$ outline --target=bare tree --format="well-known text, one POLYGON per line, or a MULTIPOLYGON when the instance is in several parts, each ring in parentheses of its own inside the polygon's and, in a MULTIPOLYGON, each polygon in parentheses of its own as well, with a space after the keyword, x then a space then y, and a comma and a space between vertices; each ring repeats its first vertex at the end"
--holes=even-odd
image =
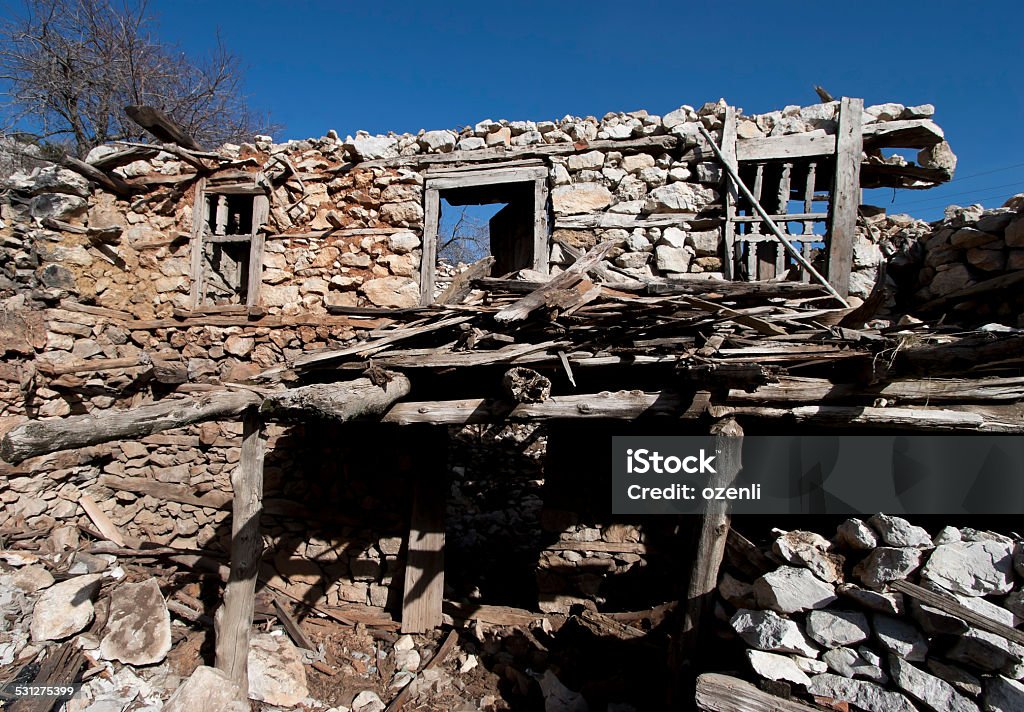
POLYGON ((214 50, 204 59, 195 59, 155 38, 154 21, 144 0, 24 0, 24 11, 0 26, 0 81, 4 90, 2 105, 5 126, 33 130, 42 140, 67 144, 80 156, 107 141, 141 138, 141 131, 123 112, 125 105, 148 105, 162 109, 200 142, 212 146, 231 140, 244 140, 269 128, 267 121, 249 108, 242 90, 243 74, 238 57, 225 48, 218 35, 214 50))
POLYGON ((464 263, 472 263, 490 254, 490 239, 489 224, 469 214, 466 207, 463 207, 449 229, 442 223, 442 233, 438 242, 438 258, 453 264, 464 263))

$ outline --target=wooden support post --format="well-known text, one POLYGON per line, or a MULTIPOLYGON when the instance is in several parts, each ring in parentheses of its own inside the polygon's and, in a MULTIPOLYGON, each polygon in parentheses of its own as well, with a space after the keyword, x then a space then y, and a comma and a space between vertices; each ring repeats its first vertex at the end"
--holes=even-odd
MULTIPOLYGON (((710 608, 712 595, 717 586, 719 570, 724 555, 730 524, 729 503, 724 501, 708 502, 703 518, 696 556, 687 591, 687 597, 681 634, 678 642, 679 662, 690 662, 697 651, 701 629, 701 624, 710 608)), ((715 437, 719 465, 718 472, 709 485, 713 487, 730 487, 741 470, 742 439, 743 429, 733 418, 727 418, 712 426, 712 433, 715 437)))
POLYGON ((444 427, 431 427, 421 432, 427 440, 418 444, 414 467, 426 469, 415 473, 415 488, 407 550, 401 627, 402 633, 422 633, 441 625, 443 596, 445 529, 447 439, 444 427))
POLYGON ((857 216, 861 200, 860 179, 860 169, 863 147, 862 123, 863 99, 844 97, 841 101, 837 134, 836 167, 830 210, 828 252, 828 280, 837 292, 845 297, 848 293, 857 216))
MULTIPOLYGON (((724 177, 725 185, 725 222, 723 228, 723 275, 725 279, 734 279, 736 270, 735 259, 735 233, 736 225, 734 221, 738 199, 738 191, 734 182, 727 173, 724 177)), ((738 171, 738 164, 736 154, 736 142, 737 138, 735 108, 727 105, 723 126, 722 147, 723 162, 730 163, 734 169, 738 171)))
POLYGON ((433 303, 434 286, 436 267, 438 234, 440 217, 440 199, 438 189, 427 189, 424 194, 424 216, 420 271, 420 304, 427 305, 433 303))
POLYGON ((549 237, 548 202, 549 194, 546 175, 545 177, 534 180, 534 213, 533 236, 533 258, 532 269, 546 275, 549 271, 549 237))
POLYGON ((253 200, 252 223, 250 237, 250 250, 247 280, 247 298, 246 302, 248 306, 255 306, 259 304, 262 279, 265 234, 262 228, 268 217, 269 211, 269 198, 265 195, 256 195, 253 200))
POLYGON ((250 633, 255 603, 255 588, 262 550, 259 522, 262 507, 263 485, 263 468, 267 437, 262 419, 256 412, 247 412, 243 420, 243 440, 239 465, 231 474, 232 494, 232 533, 230 575, 225 591, 223 605, 218 609, 215 618, 216 666, 227 675, 248 695, 247 661, 250 633))
POLYGON ((190 252, 190 275, 191 279, 190 294, 190 302, 193 309, 199 308, 204 298, 203 267, 204 235, 206 231, 206 220, 207 198, 205 194, 205 178, 200 178, 195 185, 193 209, 193 220, 190 252))

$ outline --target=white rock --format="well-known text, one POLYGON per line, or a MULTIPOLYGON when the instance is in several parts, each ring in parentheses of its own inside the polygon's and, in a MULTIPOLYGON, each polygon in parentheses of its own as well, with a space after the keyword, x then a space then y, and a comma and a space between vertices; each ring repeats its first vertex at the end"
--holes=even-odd
POLYGON ((883 647, 892 654, 909 661, 925 661, 928 649, 927 639, 917 628, 903 620, 888 616, 876 615, 873 620, 876 637, 883 647))
POLYGON ((655 256, 655 265, 657 269, 664 272, 677 273, 685 273, 689 271, 690 264, 694 256, 694 252, 692 248, 684 247, 678 248, 665 245, 657 245, 654 250, 655 256))
POLYGON ((420 146, 425 152, 436 153, 444 153, 451 152, 455 148, 457 141, 457 137, 453 132, 446 130, 434 130, 425 133, 417 139, 420 146))
POLYGON ((119 586, 111 596, 106 632, 100 644, 100 653, 104 659, 115 660, 132 665, 148 665, 160 662, 165 658, 171 647, 170 615, 156 579, 149 579, 140 583, 126 583, 119 586))
POLYGON ((351 708, 352 712, 384 712, 386 706, 375 692, 368 690, 364 690, 357 695, 352 701, 351 708))
POLYGON ((941 679, 919 669, 899 657, 893 656, 890 661, 890 669, 893 679, 898 686, 936 712, 978 712, 978 706, 956 691, 953 686, 941 679))
POLYGON ((419 237, 413 233, 409 232, 397 232, 389 236, 388 243, 389 248, 396 254, 406 254, 418 248, 421 242, 419 237))
POLYGON ((808 636, 826 648, 846 647, 864 640, 870 636, 871 631, 866 615, 857 612, 813 610, 807 614, 806 627, 808 636))
POLYGON ((782 534, 773 543, 773 551, 785 561, 796 566, 806 567, 819 578, 828 583, 841 581, 843 574, 842 568, 844 559, 838 555, 827 553, 831 543, 822 536, 812 532, 796 530, 782 534))
POLYGON ((852 583, 846 583, 837 587, 838 593, 855 601, 866 608, 880 613, 892 615, 902 615, 905 610, 904 596, 897 592, 875 591, 868 589, 864 589, 852 583))
POLYGON ((102 575, 98 574, 91 574, 72 578, 49 587, 40 596, 35 605, 30 629, 33 641, 60 640, 81 631, 93 620, 94 612, 92 601, 98 590, 102 575))
POLYGON ((196 712, 200 710, 207 712, 249 712, 251 706, 244 701, 241 689, 223 672, 211 667, 199 666, 193 672, 175 691, 163 706, 162 712, 196 712))
POLYGON ((360 290, 373 305, 386 308, 400 308, 414 306, 419 303, 419 286, 414 280, 404 277, 393 276, 369 280, 363 283, 360 290))
POLYGON ((676 182, 656 188, 649 193, 645 209, 649 212, 698 212, 716 199, 717 193, 712 189, 690 183, 676 182))
POLYGON ((1013 587, 1013 544, 993 540, 953 542, 936 547, 921 572, 921 577, 953 592, 971 596, 980 596, 1010 592, 1013 587))
POLYGON ((595 150, 580 154, 574 154, 569 156, 567 160, 567 166, 570 171, 591 170, 598 170, 603 166, 605 158, 604 153, 595 150))
POLYGON ((393 646, 395 651, 404 651, 413 650, 415 647, 415 643, 411 635, 405 634, 400 637, 393 646))
POLYGON ((932 538, 924 528, 913 525, 905 519, 879 513, 869 518, 869 523, 880 535, 882 539, 887 545, 897 547, 932 548, 932 538))
POLYGON ((560 186, 553 189, 551 193, 552 205, 554 212, 560 214, 577 214, 603 210, 611 203, 612 195, 606 187, 598 183, 578 183, 573 185, 560 186))
POLYGON ((810 678, 796 664, 793 659, 784 655, 755 650, 747 650, 746 653, 749 661, 755 673, 764 678, 775 681, 786 681, 805 686, 810 685, 810 678))
POLYGON ((853 678, 858 677, 882 684, 888 683, 888 677, 880 667, 868 660, 858 651, 848 648, 835 648, 824 653, 822 659, 834 672, 845 677, 853 678))
POLYGON ((471 137, 467 137, 460 139, 457 145, 457 150, 478 150, 486 147, 486 141, 481 137, 473 136, 471 137))
POLYGON ((907 547, 878 547, 854 568, 854 574, 859 577, 863 584, 871 588, 880 588, 885 584, 895 580, 901 580, 905 579, 920 566, 922 553, 919 549, 907 547))
POLYGON ((251 636, 248 660, 249 698, 272 705, 288 707, 301 703, 308 695, 306 676, 302 658, 296 647, 284 637, 265 634, 251 636))
POLYGON ((395 157, 399 155, 397 137, 371 136, 364 132, 358 132, 356 137, 346 141, 345 147, 355 154, 356 160, 370 160, 395 157))
POLYGON ((811 658, 818 657, 818 651, 807 639, 796 622, 782 617, 772 611, 758 611, 740 608, 730 619, 730 625, 748 645, 760 650, 772 652, 792 653, 811 658))
POLYGON ((754 584, 753 589, 759 606, 784 613, 791 613, 814 609, 823 608, 836 600, 835 590, 833 586, 820 580, 806 569, 784 566, 759 578, 754 584))
POLYGON ((855 518, 844 520, 837 528, 836 537, 840 545, 853 550, 870 550, 878 545, 878 540, 874 531, 862 520, 855 518))
POLYGON ((1024 685, 1020 681, 1009 679, 1003 676, 994 676, 985 680, 984 693, 984 708, 986 712, 1024 712, 1024 685))
POLYGON ((947 658, 985 671, 1001 673, 1015 679, 1024 678, 1024 646, 1008 641, 1000 636, 971 628, 957 637, 954 645, 946 654, 947 658))
POLYGON ((826 673, 812 677, 808 691, 812 694, 849 702, 868 712, 917 712, 915 706, 902 694, 889 691, 875 684, 826 673))

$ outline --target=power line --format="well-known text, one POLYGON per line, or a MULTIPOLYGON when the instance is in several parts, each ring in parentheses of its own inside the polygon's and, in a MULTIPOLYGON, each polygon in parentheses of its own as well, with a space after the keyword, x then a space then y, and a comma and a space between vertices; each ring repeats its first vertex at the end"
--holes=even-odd
POLYGON ((941 196, 936 195, 921 199, 911 201, 901 202, 902 205, 912 205, 946 199, 946 198, 963 195, 969 195, 981 192, 984 192, 1006 187, 1011 187, 1020 185, 1024 185, 1024 181, 1018 181, 1010 183, 990 186, 959 192, 945 194, 941 196))
MULTIPOLYGON (((1003 192, 995 194, 980 196, 972 200, 971 204, 976 203, 981 203, 984 201, 993 199, 1002 198, 1003 202, 1014 194, 1003 192)), ((938 202, 930 205, 916 206, 920 209, 930 209, 938 207, 942 207, 945 201, 943 198, 942 202, 938 202)), ((905 207, 901 205, 896 207, 902 208, 905 207)))
POLYGON ((1015 164, 982 172, 955 178, 948 182, 953 183, 978 177, 989 175, 995 173, 1022 167, 1024 167, 1024 162, 1015 164))

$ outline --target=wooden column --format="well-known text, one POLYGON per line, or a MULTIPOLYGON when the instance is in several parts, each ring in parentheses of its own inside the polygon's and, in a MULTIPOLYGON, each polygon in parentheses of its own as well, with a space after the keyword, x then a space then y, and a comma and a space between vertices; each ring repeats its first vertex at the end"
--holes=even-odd
POLYGON ((848 296, 857 214, 861 200, 860 169, 863 147, 862 123, 863 99, 843 97, 841 101, 837 134, 835 175, 830 210, 828 258, 828 281, 842 297, 848 296))
POLYGON ((420 431, 417 438, 406 442, 415 449, 414 466, 415 488, 407 550, 401 627, 402 633, 421 633, 441 625, 444 579, 445 511, 447 495, 447 430, 443 427, 427 427, 420 431))
POLYGON ((259 304, 262 280, 265 234, 262 228, 268 217, 269 211, 269 198, 265 195, 256 195, 253 200, 252 223, 250 237, 250 245, 249 266, 247 278, 247 298, 246 302, 248 306, 255 306, 259 304))
MULTIPOLYGON (((702 622, 710 609, 713 593, 716 589, 720 566, 723 559, 730 523, 729 503, 725 501, 713 501, 708 504, 703 517, 694 566, 692 570, 686 596, 684 618, 679 643, 679 663, 691 662, 698 648, 702 622)), ((742 439, 743 429, 733 418, 726 418, 712 426, 711 432, 715 437, 719 468, 716 475, 708 485, 714 487, 730 487, 741 470, 742 439)))
POLYGON ((232 494, 232 535, 230 573, 224 596, 224 602, 215 615, 216 667, 229 676, 248 695, 247 660, 254 607, 255 587, 262 550, 259 521, 262 508, 264 459, 267 437, 262 419, 254 410, 245 414, 243 421, 243 440, 239 465, 231 474, 232 494))
POLYGON ((438 190, 428 188, 424 194, 424 216, 420 271, 420 304, 425 305, 432 304, 433 298, 437 253, 437 245, 440 215, 440 199, 438 190))
POLYGON ((193 310, 201 305, 204 296, 203 273, 203 263, 204 237, 206 225, 206 219, 207 199, 205 193, 205 178, 199 178, 194 187, 193 221, 191 241, 190 270, 191 283, 190 288, 190 300, 193 310))
MULTIPOLYGON (((735 235, 736 225, 734 221, 738 199, 738 191, 735 183, 726 171, 723 177, 724 182, 725 220, 723 227, 723 275, 725 279, 735 279, 736 266, 735 261, 735 235)), ((736 142, 737 138, 735 109, 731 106, 727 106, 723 126, 722 143, 721 148, 724 162, 729 164, 738 172, 738 163, 736 153, 736 142)))
POLYGON ((547 181, 546 177, 534 179, 534 210, 533 233, 533 260, 532 269, 546 275, 549 271, 549 232, 548 209, 547 205, 549 194, 547 181))

